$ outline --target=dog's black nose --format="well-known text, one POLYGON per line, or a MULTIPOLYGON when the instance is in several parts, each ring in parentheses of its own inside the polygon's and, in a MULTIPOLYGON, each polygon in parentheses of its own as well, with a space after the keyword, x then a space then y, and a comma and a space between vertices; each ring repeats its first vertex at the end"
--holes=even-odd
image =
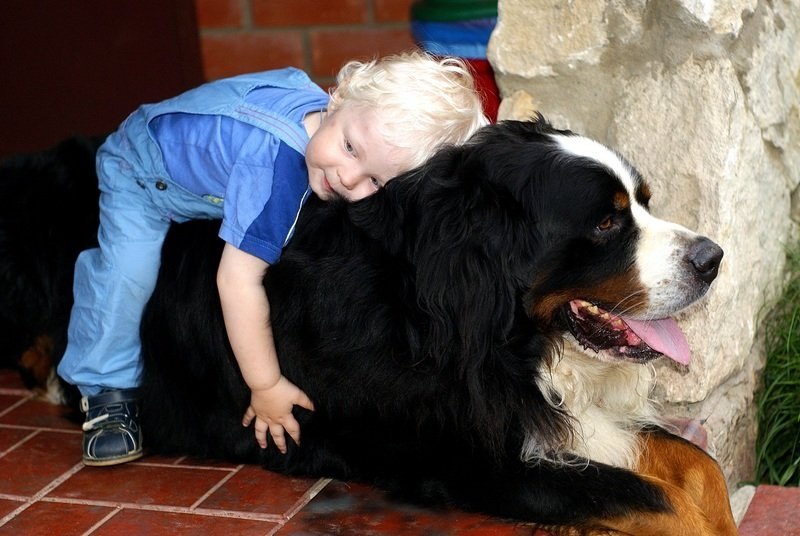
POLYGON ((719 267, 724 254, 723 250, 715 243, 709 239, 704 237, 700 237, 690 246, 685 258, 695 268, 697 276, 703 281, 709 284, 715 279, 718 274, 719 267))

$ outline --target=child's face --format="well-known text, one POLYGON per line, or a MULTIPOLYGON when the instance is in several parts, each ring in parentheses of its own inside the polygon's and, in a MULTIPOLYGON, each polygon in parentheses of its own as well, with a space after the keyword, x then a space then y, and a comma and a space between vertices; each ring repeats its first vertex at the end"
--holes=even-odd
POLYGON ((355 201, 371 195, 391 179, 407 169, 409 158, 404 151, 387 143, 381 134, 382 123, 376 111, 361 107, 343 107, 328 114, 310 140, 305 155, 311 189, 323 200, 341 197, 349 201, 355 201))

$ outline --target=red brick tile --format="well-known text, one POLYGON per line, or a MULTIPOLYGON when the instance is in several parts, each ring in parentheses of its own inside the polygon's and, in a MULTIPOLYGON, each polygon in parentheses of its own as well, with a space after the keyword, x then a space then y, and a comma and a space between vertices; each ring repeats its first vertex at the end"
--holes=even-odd
POLYGON ((403 51, 416 47, 407 27, 391 29, 318 30, 311 33, 312 74, 320 77, 333 76, 345 62, 351 59, 369 59, 403 51))
POLYGON ((106 507, 87 505, 65 504, 46 502, 36 502, 12 519, 2 527, 3 534, 23 534, 27 536, 50 536, 56 534, 60 536, 79 536, 84 534, 114 509, 106 507))
POLYGON ((366 0, 326 0, 322 3, 318 0, 252 0, 253 18, 256 25, 269 27, 284 26, 300 26, 361 23, 367 22, 367 13, 366 0))
POLYGON ((28 393, 22 393, 18 394, 0 394, 0 413, 5 411, 29 397, 28 393))
POLYGON ((409 21, 410 17, 410 7, 414 0, 373 0, 375 17, 376 22, 402 22, 409 21))
POLYGON ((800 520, 797 515, 800 508, 800 488, 793 487, 759 486, 749 506, 746 514, 739 527, 739 536, 800 536, 800 520))
POLYGON ((390 534, 396 536, 415 536, 421 534, 435 534, 443 536, 544 536, 548 534, 528 525, 493 519, 485 516, 450 510, 430 510, 388 500, 384 493, 363 485, 332 482, 278 532, 277 536, 289 536, 309 534, 330 534, 335 526, 335 534, 342 536, 376 536, 390 534))
POLYGON ((207 516, 181 513, 135 510, 126 509, 112 518, 95 531, 91 532, 93 536, 146 535, 195 536, 199 535, 264 536, 274 529, 275 524, 268 521, 207 516))
POLYGON ((81 435, 59 432, 41 432, 0 458, 0 475, 13 475, 13 478, 0 478, 0 493, 16 495, 31 496, 41 490, 56 478, 62 475, 81 461, 81 435))
POLYGON ((279 32, 247 33, 202 35, 201 41, 204 70, 207 79, 211 80, 243 73, 292 66, 303 68, 303 59, 302 36, 300 32, 288 31, 279 32))
POLYGON ((42 428, 50 428, 79 431, 78 409, 54 404, 41 400, 30 398, 22 404, 0 417, 0 424, 9 424, 42 428))
POLYGON ((315 483, 315 479, 294 478, 267 471, 257 466, 249 466, 243 468, 197 507, 207 509, 232 510, 246 512, 283 515, 297 505, 315 483))
POLYGON ((33 431, 26 429, 22 429, 0 426, 0 453, 2 453, 32 434, 33 431))
POLYGON ((1 518, 7 515, 24 504, 22 501, 16 501, 12 500, 0 499, 0 518, 1 518))
POLYGON ((101 501, 108 501, 146 505, 191 506, 229 474, 225 471, 148 465, 136 463, 129 463, 112 467, 86 467, 72 476, 49 494, 50 497, 101 501))
POLYGON ((25 390, 25 387, 18 372, 10 369, 0 369, 0 389, 25 390))
POLYGON ((197 16, 198 24, 201 29, 208 28, 233 27, 240 27, 243 22, 243 4, 242 0, 195 0, 195 4, 197 16))

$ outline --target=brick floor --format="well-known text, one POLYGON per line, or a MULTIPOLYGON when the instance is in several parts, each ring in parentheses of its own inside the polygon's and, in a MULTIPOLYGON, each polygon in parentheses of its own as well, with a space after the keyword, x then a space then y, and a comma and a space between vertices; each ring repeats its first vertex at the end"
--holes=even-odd
MULTIPOLYGON (((68 409, 40 401, 22 386, 15 373, 0 370, 0 476, 0 536, 9 535, 168 535, 173 536, 207 534, 303 536, 316 535, 361 536, 395 535, 458 536, 545 536, 544 532, 525 525, 457 511, 429 510, 389 500, 382 492, 362 485, 319 479, 289 478, 254 467, 192 459, 146 456, 139 461, 111 468, 84 467, 80 454, 81 429, 68 409)), ((800 536, 800 524, 796 513, 800 507, 800 492, 797 488, 759 487, 739 528, 742 536, 800 536)))
POLYGON ((14 372, 0 370, 0 476, 0 535, 77 535, 188 535, 207 534, 303 536, 336 534, 341 536, 404 535, 457 536, 541 536, 545 534, 529 526, 456 511, 427 510, 388 500, 382 492, 369 487, 321 479, 290 478, 255 467, 192 459, 146 456, 139 461, 108 468, 85 467, 81 461, 81 430, 68 409, 40 401, 22 385, 14 372))

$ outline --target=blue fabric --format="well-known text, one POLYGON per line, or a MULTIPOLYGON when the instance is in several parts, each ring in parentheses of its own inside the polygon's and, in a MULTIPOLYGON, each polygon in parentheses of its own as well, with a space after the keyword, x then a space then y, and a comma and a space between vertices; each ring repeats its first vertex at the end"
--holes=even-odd
MULTIPOLYGON (((227 218, 223 223, 220 234, 223 239, 236 245, 239 249, 260 257, 270 263, 277 261, 283 248, 293 233, 295 223, 301 207, 308 195, 307 171, 304 157, 281 142, 274 165, 275 179, 272 186, 272 194, 261 208, 261 212, 255 216, 242 237, 236 234, 237 229, 230 224, 231 218, 227 218), (305 181, 291 181, 282 179, 289 176, 304 177, 305 181)), ((225 208, 230 205, 226 201, 225 208)))
MULTIPOLYGON (((141 370, 139 328, 142 311, 154 288, 160 261, 160 249, 171 222, 226 217, 225 205, 235 206, 225 201, 244 199, 249 185, 269 183, 272 187, 259 189, 260 205, 251 203, 250 212, 241 222, 241 242, 246 251, 265 253, 275 259, 290 234, 308 188, 303 156, 308 137, 302 124, 302 105, 289 114, 269 108, 269 102, 247 98, 262 87, 286 88, 279 102, 289 93, 303 94, 308 112, 325 108, 329 96, 296 69, 283 69, 212 82, 169 100, 137 109, 98 150, 97 165, 100 191, 99 247, 81 253, 76 264, 74 287, 75 301, 70 319, 67 349, 57 371, 67 381, 78 386, 84 396, 92 396, 107 388, 120 389, 138 386, 141 370), (197 151, 185 153, 186 160, 167 158, 176 172, 175 178, 169 173, 162 150, 151 129, 155 120, 177 114, 185 119, 218 116, 248 127, 243 130, 267 132, 275 149, 272 162, 258 162, 257 167, 243 155, 253 156, 256 150, 241 151, 243 144, 228 144, 231 138, 193 139, 197 151), (232 197, 225 171, 229 166, 235 176, 235 167, 252 168, 238 184, 239 192, 232 197), (189 175, 205 173, 206 168, 220 174, 206 180, 188 179, 189 175), (264 181, 263 169, 268 167, 275 175, 264 181), (193 162, 201 152, 203 165, 193 162), (263 247, 273 239, 277 246, 263 247)), ((178 140, 174 138, 163 146, 167 149, 178 140)))
POLYGON ((497 20, 496 18, 488 18, 453 22, 411 21, 411 28, 415 41, 424 49, 432 54, 456 56, 471 59, 486 59, 488 42, 497 20))
MULTIPOLYGON (((307 173, 303 156, 267 131, 225 116, 202 116, 186 114, 165 114, 151 121, 150 130, 162 151, 165 167, 170 177, 191 192, 223 207, 221 237, 227 242, 270 263, 278 262, 281 250, 291 235, 294 221, 307 192, 307 173)), ((257 89, 247 95, 246 100, 281 113, 299 125, 307 113, 320 110, 319 94, 282 88, 267 87, 257 89)))

